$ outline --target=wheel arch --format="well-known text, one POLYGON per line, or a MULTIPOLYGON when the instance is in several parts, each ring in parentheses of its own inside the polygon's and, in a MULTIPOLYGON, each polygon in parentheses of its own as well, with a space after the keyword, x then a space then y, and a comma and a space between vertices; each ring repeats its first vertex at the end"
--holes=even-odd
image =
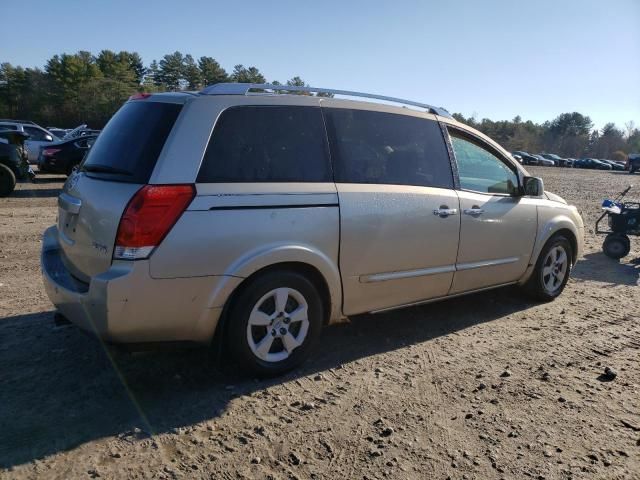
POLYGON ((544 223, 540 229, 537 237, 528 267, 520 281, 518 283, 522 285, 530 278, 534 271, 539 258, 545 246, 551 238, 557 235, 562 235, 566 237, 572 248, 572 263, 575 264, 581 253, 581 247, 579 241, 579 233, 578 229, 572 220, 568 217, 561 215, 553 218, 544 223))
POLYGON ((286 271, 299 273, 309 279, 316 287, 320 295, 323 307, 323 324, 326 325, 340 316, 337 312, 341 312, 341 295, 337 306, 335 303, 337 299, 332 295, 332 291, 328 281, 320 270, 314 265, 306 262, 298 261, 284 261, 270 264, 257 269, 253 271, 237 285, 229 295, 225 302, 212 339, 212 344, 216 347, 216 351, 221 355, 225 345, 224 341, 229 324, 229 312, 233 305, 234 300, 257 278, 266 274, 277 271, 286 271))

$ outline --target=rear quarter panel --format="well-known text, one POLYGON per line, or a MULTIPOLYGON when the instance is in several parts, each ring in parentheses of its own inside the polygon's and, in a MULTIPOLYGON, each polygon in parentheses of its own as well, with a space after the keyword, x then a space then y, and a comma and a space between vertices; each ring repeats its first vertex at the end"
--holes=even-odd
POLYGON ((339 318, 342 305, 342 291, 338 263, 339 241, 339 208, 334 184, 206 184, 198 185, 198 196, 150 258, 150 273, 153 278, 171 278, 209 276, 224 276, 230 278, 245 278, 265 267, 284 262, 300 262, 316 268, 325 279, 330 292, 332 306, 331 319, 339 318))

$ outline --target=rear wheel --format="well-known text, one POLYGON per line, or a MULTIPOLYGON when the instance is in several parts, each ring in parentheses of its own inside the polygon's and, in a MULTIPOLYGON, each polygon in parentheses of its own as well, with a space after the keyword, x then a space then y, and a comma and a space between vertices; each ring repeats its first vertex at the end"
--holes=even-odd
POLYGON ((626 256, 630 250, 630 240, 627 235, 619 233, 611 233, 606 236, 602 247, 604 254, 613 259, 620 259, 626 256))
POLYGON ((0 164, 0 197, 8 196, 14 191, 16 183, 16 179, 15 175, 11 169, 4 164, 0 164))
POLYGON ((322 327, 323 309, 321 298, 312 282, 302 275, 295 272, 275 271, 260 276, 247 285, 233 301, 229 314, 228 340, 232 356, 243 369, 262 376, 278 375, 299 365, 307 356, 322 327))
POLYGON ((572 267, 573 253, 571 245, 568 239, 562 235, 554 235, 546 244, 537 260, 535 269, 531 277, 524 286, 525 291, 535 299, 543 301, 552 301, 562 293, 568 281, 572 267))

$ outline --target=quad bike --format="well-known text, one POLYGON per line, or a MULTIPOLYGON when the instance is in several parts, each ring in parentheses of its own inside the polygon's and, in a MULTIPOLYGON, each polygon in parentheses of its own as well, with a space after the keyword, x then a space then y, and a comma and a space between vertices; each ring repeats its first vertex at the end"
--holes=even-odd
POLYGON ((17 181, 25 181, 29 180, 34 181, 35 175, 27 160, 27 151, 23 143, 30 136, 22 132, 10 130, 0 130, 0 197, 8 196, 14 191, 17 181))
POLYGON ((630 186, 612 200, 608 199, 603 201, 602 206, 604 212, 598 219, 595 224, 595 230, 596 234, 606 234, 602 248, 604 253, 611 258, 616 259, 622 258, 629 253, 631 245, 629 236, 640 236, 640 202, 627 202, 623 201, 626 194, 631 190, 632 186, 630 186), (608 220, 609 229, 601 230, 599 224, 606 216, 608 220))

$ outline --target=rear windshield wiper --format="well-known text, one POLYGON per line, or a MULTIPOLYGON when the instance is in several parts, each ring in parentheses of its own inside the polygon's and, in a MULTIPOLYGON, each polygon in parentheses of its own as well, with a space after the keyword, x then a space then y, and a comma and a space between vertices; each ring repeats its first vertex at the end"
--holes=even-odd
POLYGON ((125 175, 129 176, 134 175, 130 171, 114 167, 108 165, 96 164, 85 164, 82 168, 83 171, 98 173, 105 173, 125 175))

